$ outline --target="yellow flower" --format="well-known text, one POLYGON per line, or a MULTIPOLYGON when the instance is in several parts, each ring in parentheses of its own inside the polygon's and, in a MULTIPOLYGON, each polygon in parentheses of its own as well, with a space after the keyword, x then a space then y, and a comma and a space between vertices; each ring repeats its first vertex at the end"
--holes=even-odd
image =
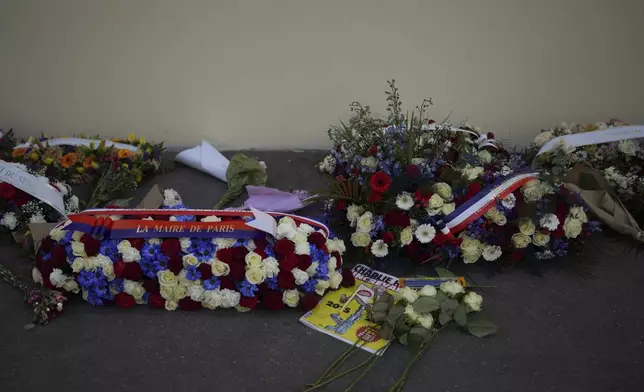
POLYGON ((32 161, 37 162, 40 157, 38 153, 34 152, 32 152, 29 157, 32 161))
POLYGON ((48 157, 43 160, 46 165, 51 165, 54 161, 54 159, 50 157, 48 157))
POLYGON ((137 138, 136 137, 134 133, 130 133, 128 136, 128 141, 131 143, 135 142, 137 138))
POLYGON ((146 143, 146 139, 144 137, 140 137, 139 140, 139 144, 144 144, 146 143))
POLYGON ((81 166, 77 166, 79 167, 76 167, 76 171, 81 174, 84 173, 85 169, 81 166))

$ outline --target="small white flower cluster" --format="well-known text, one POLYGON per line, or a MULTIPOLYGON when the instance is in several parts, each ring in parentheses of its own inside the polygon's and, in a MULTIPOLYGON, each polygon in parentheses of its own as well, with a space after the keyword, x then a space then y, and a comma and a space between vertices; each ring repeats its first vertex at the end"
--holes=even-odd
POLYGON ((325 156, 323 160, 318 164, 318 169, 322 172, 330 174, 333 174, 335 170, 336 166, 336 160, 334 156, 330 154, 326 156, 325 156))

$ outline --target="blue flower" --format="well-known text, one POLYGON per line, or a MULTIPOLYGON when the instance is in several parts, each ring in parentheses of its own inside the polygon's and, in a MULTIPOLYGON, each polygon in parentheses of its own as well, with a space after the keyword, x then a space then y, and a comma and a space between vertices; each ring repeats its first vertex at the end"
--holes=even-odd
POLYGON ((273 290, 277 290, 279 289, 278 282, 276 277, 271 277, 273 278, 266 278, 264 282, 268 285, 269 289, 273 290))
POLYGON ((161 250, 160 245, 145 243, 141 251, 141 257, 154 259, 158 256, 157 255, 161 253, 161 250))
POLYGON ((203 287, 207 290, 214 290, 220 287, 220 283, 219 278, 215 277, 211 278, 203 281, 203 287))
POLYGON ((186 278, 191 281, 195 281, 201 278, 201 272, 198 271, 197 267, 193 265, 190 265, 185 268, 186 270, 186 278))
POLYGON ((114 278, 110 284, 110 285, 115 291, 119 292, 123 292, 124 288, 124 280, 121 278, 114 278))
POLYGON ((118 259, 119 254, 117 246, 117 241, 115 240, 102 240, 101 243, 99 250, 100 253, 108 257, 113 261, 115 261, 117 257, 118 259))
POLYGON ((40 253, 42 254, 42 259, 43 261, 47 261, 51 259, 51 253, 49 252, 44 252, 40 253))
POLYGON ((317 284, 317 280, 313 279, 309 279, 302 285, 301 286, 301 287, 305 293, 315 292, 315 285, 317 284))
POLYGON ((246 280, 243 281, 237 285, 239 292, 245 297, 254 297, 256 292, 258 291, 258 287, 255 285, 251 283, 246 280))

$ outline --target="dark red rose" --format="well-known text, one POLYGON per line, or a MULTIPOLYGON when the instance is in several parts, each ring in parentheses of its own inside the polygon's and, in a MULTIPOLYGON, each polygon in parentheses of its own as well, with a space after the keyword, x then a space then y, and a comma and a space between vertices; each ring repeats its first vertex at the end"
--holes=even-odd
POLYGON ((254 297, 241 297, 240 302, 240 306, 251 309, 255 308, 258 302, 258 298, 256 296, 254 297))
POLYGON ((390 177, 384 172, 378 171, 371 176, 369 180, 369 184, 372 190, 376 193, 382 193, 386 192, 389 188, 392 182, 390 177))
POLYGON ((136 304, 134 297, 128 294, 122 292, 115 295, 115 302, 119 307, 124 308, 131 308, 135 306, 136 304))
POLYGON ((169 238, 162 241, 161 246, 161 250, 164 254, 169 256, 170 255, 178 254, 181 250, 181 245, 179 240, 175 238, 169 238))
POLYGON ((339 269, 342 265, 342 257, 339 252, 335 251, 331 253, 331 256, 336 258, 337 262, 337 266, 339 269))
POLYGON ((403 211, 396 209, 392 209, 387 212, 383 218, 385 225, 389 227, 398 227, 405 228, 410 225, 410 219, 403 211))
POLYGON ((84 248, 87 255, 90 257, 96 256, 99 253, 100 247, 101 242, 90 235, 89 234, 85 234, 81 237, 80 242, 84 243, 84 248))
POLYGON ((203 280, 207 280, 211 278, 212 278, 213 274, 212 273, 212 268, 210 264, 205 263, 201 263, 197 268, 197 269, 201 274, 201 279, 203 280))
POLYGON ((300 270, 306 271, 311 265, 312 264, 312 260, 310 256, 305 254, 303 255, 298 255, 299 262, 297 266, 300 270))
POLYGON ((372 192, 369 197, 368 200, 369 203, 375 203, 379 201, 383 198, 382 194, 374 192, 372 192))
POLYGON ((309 234, 307 238, 308 242, 315 245, 319 248, 326 244, 326 238, 322 233, 318 232, 313 232, 309 234))
POLYGON ((418 166, 416 165, 411 165, 411 164, 407 166, 407 173, 408 177, 413 178, 419 177, 421 173, 421 172, 418 166))
POLYGON ((183 268, 183 261, 182 259, 179 255, 175 254, 169 257, 168 264, 168 269, 176 275, 180 273, 183 268))
POLYGON ((278 282, 278 286, 284 290, 293 289, 295 288, 295 279, 293 275, 290 271, 287 271, 281 270, 278 274, 277 278, 278 282))
POLYGON ((145 240, 141 238, 137 238, 135 239, 129 239, 129 241, 132 247, 136 248, 137 250, 141 251, 141 250, 145 243, 145 240))
POLYGON ((43 252, 39 252, 39 253, 36 258, 36 262, 35 263, 37 269, 38 267, 39 271, 42 267, 44 262, 43 259, 43 252))
POLYGON ((142 276, 142 270, 139 264, 135 262, 127 262, 129 263, 125 263, 125 266, 123 272, 122 277, 129 280, 136 281, 140 280, 142 276))
POLYGON ((267 245, 267 241, 265 237, 263 236, 253 239, 253 241, 256 247, 256 250, 254 251, 257 251, 257 249, 265 249, 265 248, 267 245))
POLYGON ((255 248, 254 252, 261 256, 263 260, 264 259, 268 257, 268 256, 265 251, 265 248, 255 248))
POLYGON ((14 186, 8 183, 4 182, 0 183, 0 198, 7 200, 13 200, 16 194, 16 190, 14 186))
POLYGON ((228 276, 224 276, 220 277, 220 288, 223 289, 235 290, 235 284, 233 280, 228 276))
POLYGON ((405 256, 410 259, 415 260, 419 257, 420 249, 420 244, 418 241, 414 240, 412 242, 403 248, 405 253, 405 256))
POLYGON ((467 190, 465 198, 465 200, 468 200, 474 196, 481 191, 481 186, 480 182, 476 181, 469 184, 467 190))
POLYGON ((552 232, 553 237, 558 238, 558 239, 563 237, 565 234, 564 230, 561 228, 559 228, 552 232))
POLYGON ((244 279, 245 277, 245 268, 243 264, 239 263, 231 263, 229 264, 230 270, 229 275, 232 279, 236 281, 240 281, 244 279))
POLYGON ((44 252, 50 252, 54 244, 54 241, 50 238, 52 237, 46 237, 41 241, 40 246, 40 250, 44 252))
POLYGON ((164 308, 165 306, 165 300, 160 294, 156 293, 151 293, 148 299, 148 303, 150 307, 155 308, 164 308))
POLYGON ((368 150, 367 154, 371 156, 376 156, 378 151, 378 147, 375 145, 368 150))
POLYGON ((233 249, 233 260, 236 261, 240 262, 244 262, 246 256, 249 252, 247 248, 242 246, 238 246, 240 247, 230 248, 233 249))
POLYGON ((355 278, 351 270, 347 268, 346 268, 342 270, 342 279, 341 286, 344 287, 353 287, 355 284, 355 278))
POLYGON ((346 209, 347 208, 346 201, 347 200, 339 200, 335 202, 335 208, 342 211, 346 209))
POLYGON ((14 203, 19 207, 23 206, 31 200, 31 196, 26 193, 22 191, 18 190, 14 199, 14 203))
POLYGON ((216 258, 221 261, 227 264, 229 264, 233 262, 233 248, 223 248, 225 249, 221 249, 217 250, 216 254, 216 258))
POLYGON ((306 294, 300 299, 299 306, 303 311, 307 311, 307 312, 313 309, 319 302, 321 298, 321 297, 312 292, 306 294))
POLYGON ((385 243, 390 244, 392 243, 394 239, 394 235, 390 232, 384 232, 383 234, 382 232, 381 238, 385 243))
POLYGON ((273 310, 279 310, 283 308, 284 304, 282 298, 282 293, 275 291, 268 291, 262 298, 262 302, 268 309, 273 310))
POLYGON ((48 264, 52 264, 55 268, 61 268, 66 262, 66 256, 65 247, 60 245, 55 245, 51 250, 51 258, 48 264))
POLYGON ((116 277, 122 277, 125 267, 125 263, 121 260, 117 260, 119 261, 114 262, 113 266, 114 272, 116 277))
POLYGON ((568 207, 565 203, 561 202, 560 202, 556 204, 556 210, 555 214, 559 219, 561 223, 563 223, 568 213, 568 207))
POLYGON ((197 310, 201 308, 201 303, 193 300, 191 298, 187 297, 182 299, 178 301, 178 305, 180 309, 185 310, 197 310))
POLYGON ((159 283, 157 279, 147 279, 143 281, 142 285, 146 292, 153 294, 158 294, 160 291, 160 287, 159 283))
POLYGON ((290 254, 280 259, 279 263, 280 269, 284 270, 285 271, 290 271, 295 268, 298 267, 300 260, 298 256, 294 254, 290 254))
POLYGON ((275 254, 282 257, 286 255, 294 253, 295 248, 295 244, 293 242, 286 238, 282 238, 276 242, 274 246, 274 250, 275 254))
POLYGON ((262 296, 269 291, 270 291, 270 288, 266 282, 263 282, 258 285, 258 295, 262 296))
POLYGON ((522 261, 525 257, 525 252, 522 250, 515 250, 511 255, 510 257, 512 261, 517 261, 515 262, 522 261))

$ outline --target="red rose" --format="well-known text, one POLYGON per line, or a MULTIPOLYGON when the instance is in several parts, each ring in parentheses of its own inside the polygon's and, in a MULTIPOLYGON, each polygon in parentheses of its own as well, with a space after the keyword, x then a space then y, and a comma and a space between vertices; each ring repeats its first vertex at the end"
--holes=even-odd
POLYGON ((122 292, 115 295, 115 302, 119 307, 124 308, 132 308, 136 303, 135 298, 130 295, 122 292))
POLYGON ((228 276, 224 276, 220 277, 220 288, 223 289, 235 290, 235 284, 232 279, 228 276))
POLYGON ((389 188, 391 184, 391 179, 385 172, 379 171, 370 176, 369 184, 372 190, 377 193, 382 193, 386 192, 389 188))
POLYGON ((245 258, 246 256, 249 252, 247 248, 242 246, 238 246, 240 247, 230 248, 233 249, 233 260, 236 261, 244 263, 245 262, 245 258))
POLYGON ((313 309, 319 302, 321 298, 321 297, 312 292, 306 294, 300 299, 299 304, 300 308, 304 311, 309 311, 313 309))
POLYGON ((16 194, 16 190, 14 186, 8 183, 4 182, 0 183, 0 198, 7 200, 13 200, 16 194))
POLYGON ((157 279, 147 279, 143 281, 142 285, 146 292, 150 293, 151 294, 158 294, 160 291, 160 287, 159 283, 157 279))
POLYGON ((256 296, 254 297, 241 297, 239 306, 251 309, 255 308, 258 302, 258 298, 256 296))
POLYGON ((56 268, 61 268, 66 262, 66 254, 65 247, 60 245, 55 245, 51 250, 51 257, 50 264, 51 264, 56 268))
POLYGON ((266 293, 270 291, 270 288, 266 282, 263 282, 258 285, 258 295, 262 296, 266 293))
POLYGON ((47 252, 49 252, 52 248, 54 244, 54 241, 50 238, 52 237, 46 237, 41 241, 40 246, 40 251, 47 252))
POLYGON ((41 252, 40 251, 36 258, 36 263, 35 261, 36 268, 40 270, 42 267, 44 262, 43 261, 43 253, 41 252))
POLYGON ((23 206, 31 200, 31 196, 24 192, 19 190, 16 195, 14 201, 14 202, 18 207, 22 207, 23 206))
POLYGON ((378 147, 374 145, 368 150, 367 154, 372 156, 376 156, 377 155, 378 147))
POLYGON ((181 251, 181 247, 180 242, 178 239, 174 238, 169 238, 162 241, 161 246, 161 251, 162 251, 164 255, 172 255, 177 254, 181 251))
POLYGON ((372 192, 369 197, 368 199, 368 203, 375 203, 383 199, 382 194, 374 192, 372 192))
POLYGON ((94 239, 91 235, 87 234, 85 234, 81 237, 80 242, 84 243, 84 248, 87 255, 90 257, 96 256, 99 253, 101 241, 94 239))
POLYGON ((524 251, 522 250, 516 250, 510 255, 511 260, 516 261, 521 261, 524 259, 525 255, 524 251))
POLYGON ((282 270, 278 273, 277 279, 279 287, 285 290, 292 289, 296 288, 295 287, 295 279, 293 275, 290 271, 286 271, 282 270))
POLYGON ((346 268, 342 270, 342 279, 341 286, 344 287, 351 287, 355 285, 355 278, 351 270, 347 268, 346 268))
POLYGON ((182 259, 179 255, 175 254, 169 257, 168 264, 168 269, 176 275, 180 273, 183 268, 183 263, 182 259))
POLYGON ((396 209, 389 210, 384 216, 383 220, 386 226, 391 227, 398 227, 405 228, 410 225, 410 219, 405 213, 400 210, 396 209))
POLYGON ((407 173, 408 177, 413 178, 419 177, 421 173, 421 172, 418 166, 416 165, 411 165, 411 164, 407 166, 407 173))
POLYGON ((312 265, 312 260, 310 256, 305 254, 303 255, 298 255, 299 262, 297 266, 300 270, 305 271, 312 265))
POLYGON ((201 274, 201 279, 203 280, 207 280, 213 277, 212 269, 211 265, 206 263, 201 263, 197 268, 197 269, 201 274))
POLYGON ((298 256, 294 254, 289 254, 282 258, 279 262, 280 269, 284 270, 285 271, 290 271, 295 268, 298 267, 300 260, 298 256))
POLYGON ((236 281, 240 281, 244 279, 245 277, 245 268, 243 264, 239 263, 231 263, 229 264, 230 270, 229 275, 232 279, 236 281))
POLYGON ((141 250, 145 243, 144 239, 138 238, 136 239, 129 239, 129 241, 132 247, 136 248, 137 250, 141 251, 141 250))
POLYGON ((115 262, 114 262, 113 266, 114 272, 116 277, 122 277, 125 268, 125 264, 123 261, 119 260, 115 262))
POLYGON ((274 247, 274 251, 276 255, 280 256, 284 256, 293 253, 295 249, 295 245, 293 242, 286 238, 282 238, 275 243, 274 247))
POLYGON ((142 276, 142 270, 139 264, 135 262, 127 262, 129 263, 125 263, 125 266, 123 272, 122 277, 129 280, 136 281, 140 280, 142 276))
POLYGON ((331 253, 331 256, 336 258, 337 262, 337 266, 339 269, 342 265, 342 257, 339 252, 335 251, 331 253))
POLYGON ((284 304, 282 298, 282 293, 275 291, 270 291, 262 297, 262 302, 268 309, 273 310, 278 310, 283 308, 284 304))
POLYGON ((465 195, 465 200, 468 200, 474 196, 481 191, 481 186, 480 182, 476 181, 469 184, 467 190, 466 197, 465 195))
POLYGON ((217 250, 216 254, 216 258, 221 261, 227 264, 228 264, 232 263, 233 259, 233 248, 223 248, 225 249, 221 249, 217 250))
POLYGON ((148 303, 150 307, 155 308, 164 308, 165 306, 165 300, 160 294, 156 293, 151 293, 148 299, 148 303))
POLYGON ((322 233, 318 232, 313 232, 309 234, 307 238, 308 242, 315 245, 319 248, 326 244, 326 238, 322 233))
POLYGON ((344 210, 347 208, 346 201, 347 200, 337 200, 335 204, 335 208, 338 210, 344 210))
POLYGON ((417 258, 420 251, 420 244, 417 240, 413 240, 411 243, 404 247, 404 251, 407 258, 414 260, 417 258))
POLYGON ((553 237, 558 238, 562 238, 565 234, 564 230, 561 228, 559 228, 552 232, 553 237))
POLYGON ((381 238, 385 243, 390 244, 393 242, 394 238, 393 234, 390 232, 384 232, 383 234, 382 232, 381 238))
POLYGON ((201 303, 193 300, 191 298, 187 297, 182 299, 178 301, 178 305, 180 309, 185 310, 197 310, 201 308, 201 303))
POLYGON ((255 250, 257 253, 257 249, 265 249, 265 248, 267 245, 267 241, 265 237, 263 236, 261 236, 261 237, 253 239, 253 241, 256 247, 256 250, 255 250))

